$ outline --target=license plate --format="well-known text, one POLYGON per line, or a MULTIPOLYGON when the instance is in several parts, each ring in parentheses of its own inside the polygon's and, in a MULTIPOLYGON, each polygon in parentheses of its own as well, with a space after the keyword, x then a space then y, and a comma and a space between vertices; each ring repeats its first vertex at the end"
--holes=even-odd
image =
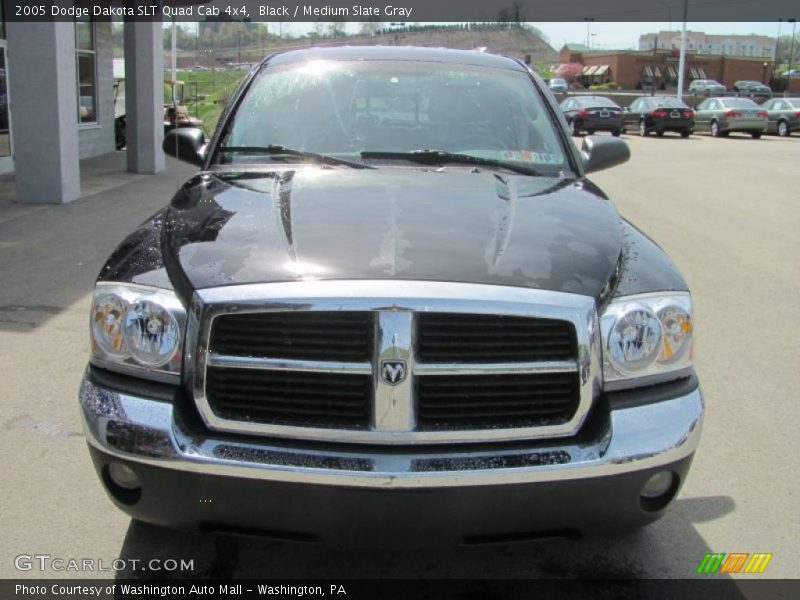
POLYGON ((744 116, 748 119, 752 119, 756 118, 756 115, 752 113, 748 113, 744 116))
POLYGON ((605 111, 603 111, 599 113, 599 115, 600 117, 605 118, 609 117, 609 113, 605 111))
POLYGON ((674 111, 670 113, 670 117, 673 118, 680 118, 680 114, 678 111, 674 111))

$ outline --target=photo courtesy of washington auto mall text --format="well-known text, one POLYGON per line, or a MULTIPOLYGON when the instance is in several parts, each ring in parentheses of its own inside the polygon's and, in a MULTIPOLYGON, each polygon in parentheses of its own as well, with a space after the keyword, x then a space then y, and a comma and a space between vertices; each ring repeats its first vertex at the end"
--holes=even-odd
POLYGON ((272 583, 195 583, 174 582, 163 584, 151 584, 140 582, 102 584, 97 582, 85 585, 79 582, 30 584, 20 583, 14 584, 13 591, 15 597, 24 598, 63 600, 97 599, 101 600, 154 598, 223 598, 240 599, 268 597, 273 598, 335 597, 347 598, 347 587, 340 583, 328 583, 324 585, 311 585, 272 583))

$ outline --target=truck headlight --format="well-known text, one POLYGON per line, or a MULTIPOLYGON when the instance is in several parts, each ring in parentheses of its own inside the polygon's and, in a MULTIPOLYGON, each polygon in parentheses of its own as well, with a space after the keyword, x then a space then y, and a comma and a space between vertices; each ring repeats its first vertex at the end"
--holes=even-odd
POLYGON ((185 309, 178 297, 172 291, 131 284, 99 282, 96 286, 93 299, 91 319, 92 363, 100 367, 161 381, 174 382, 179 381, 182 356, 183 333, 186 317, 185 309))
POLYGON ((600 319, 603 348, 603 371, 606 389, 611 390, 651 384, 681 377, 688 374, 692 366, 693 328, 691 297, 688 293, 665 292, 622 297, 614 300, 605 309, 600 319))

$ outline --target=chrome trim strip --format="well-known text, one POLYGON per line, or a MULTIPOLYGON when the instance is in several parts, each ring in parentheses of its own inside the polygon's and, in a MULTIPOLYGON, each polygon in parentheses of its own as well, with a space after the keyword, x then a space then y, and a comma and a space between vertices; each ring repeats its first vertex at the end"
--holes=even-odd
POLYGON ((413 370, 415 375, 433 376, 438 375, 479 375, 484 374, 488 375, 507 374, 540 374, 576 372, 578 370, 576 361, 541 361, 543 362, 471 363, 417 363, 413 370))
POLYGON ((503 449, 443 451, 406 447, 395 451, 362 449, 344 451, 331 444, 325 449, 270 444, 266 439, 259 443, 224 440, 192 433, 184 429, 171 404, 103 389, 84 378, 80 394, 82 419, 88 443, 95 448, 116 458, 152 466, 206 475, 228 476, 262 480, 369 488, 430 488, 561 481, 613 475, 667 465, 691 455, 697 449, 703 420, 703 400, 700 388, 682 396, 656 403, 611 411, 608 425, 594 440, 577 443, 573 440, 555 441, 545 448, 540 442, 532 449, 503 449), (493 468, 506 457, 532 456, 533 465, 493 468), (447 469, 452 464, 479 464, 482 468, 447 469), (329 461, 313 461, 319 457, 334 458, 329 461), (426 468, 413 468, 421 462, 426 468), (350 465, 349 470, 335 465, 350 465))
POLYGON ((378 320, 376 330, 375 357, 373 426, 376 431, 389 432, 412 432, 416 425, 413 407, 413 379, 410 373, 414 371, 415 358, 414 353, 414 334, 413 313, 406 311, 382 311, 377 314, 378 320), (383 370, 386 361, 402 365, 402 379, 394 383, 385 380, 383 370))
POLYGON ((121 374, 150 380, 162 383, 166 383, 176 385, 180 384, 180 374, 167 372, 162 370, 146 367, 142 365, 127 364, 101 358, 97 356, 90 356, 89 361, 94 366, 111 371, 117 372, 121 374))
POLYGON ((325 373, 363 374, 372 375, 372 365, 368 362, 346 362, 281 359, 233 356, 212 353, 208 353, 205 366, 276 371, 295 371, 325 373))
MULTIPOLYGON (((184 365, 201 418, 209 429, 226 432, 320 441, 384 444, 427 444, 493 442, 573 436, 582 425, 596 396, 602 387, 598 318, 593 298, 576 294, 494 285, 425 281, 381 280, 335 280, 272 283, 210 288, 197 290, 192 301, 190 325, 187 329, 186 349, 195 348, 194 355, 184 365), (373 429, 357 430, 266 424, 225 419, 214 413, 205 395, 205 378, 211 329, 214 318, 223 314, 277 312, 287 311, 368 311, 377 313, 378 323, 390 321, 388 315, 405 315, 406 325, 413 336, 413 314, 426 311, 472 314, 484 314, 547 318, 568 321, 575 326, 578 348, 577 362, 568 369, 579 373, 580 398, 574 417, 565 423, 532 427, 430 431, 413 431, 414 417, 410 391, 413 387, 412 377, 423 375, 426 365, 414 365, 413 340, 398 341, 398 353, 391 354, 407 361, 409 383, 389 393, 378 382, 379 372, 373 375, 376 381, 373 429)), ((468 373, 472 366, 466 363, 460 373, 468 373)), ((387 350, 378 343, 375 347, 379 353, 387 350)), ((554 363, 542 362, 540 366, 551 368, 554 363)))

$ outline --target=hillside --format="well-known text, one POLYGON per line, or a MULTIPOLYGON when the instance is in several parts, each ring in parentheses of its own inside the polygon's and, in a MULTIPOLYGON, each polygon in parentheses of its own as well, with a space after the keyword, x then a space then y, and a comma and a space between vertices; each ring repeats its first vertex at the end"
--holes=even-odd
POLYGON ((533 30, 519 27, 505 28, 483 28, 469 30, 452 29, 409 31, 398 31, 373 35, 360 35, 332 38, 318 38, 308 37, 295 40, 283 40, 254 47, 233 48, 219 50, 210 55, 202 53, 198 56, 192 51, 179 52, 178 63, 180 67, 190 67, 196 64, 212 67, 234 62, 253 62, 271 53, 293 49, 316 46, 363 45, 410 45, 464 49, 485 47, 489 52, 514 56, 523 59, 529 54, 533 65, 557 63, 558 53, 533 30))

